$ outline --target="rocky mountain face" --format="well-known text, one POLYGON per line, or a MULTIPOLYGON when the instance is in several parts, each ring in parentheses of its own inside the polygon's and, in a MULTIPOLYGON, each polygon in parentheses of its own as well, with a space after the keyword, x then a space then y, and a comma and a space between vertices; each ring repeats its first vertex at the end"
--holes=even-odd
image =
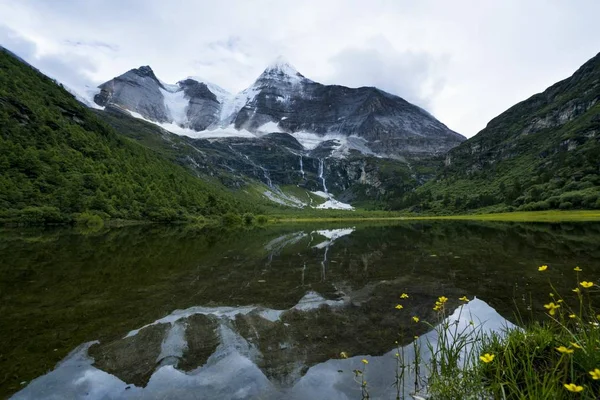
POLYGON ((356 136, 366 140, 366 146, 374 152, 379 154, 424 155, 444 153, 465 139, 462 136, 450 130, 426 112, 402 99, 373 87, 363 87, 354 89, 336 85, 324 85, 309 80, 296 71, 289 64, 281 63, 268 67, 247 92, 257 93, 237 114, 233 121, 237 129, 245 129, 255 131, 268 124, 275 124, 283 132, 311 132, 321 135, 332 133, 341 133, 346 136, 356 136))
POLYGON ((94 101, 101 106, 105 106, 108 104, 118 104, 128 110, 136 112, 157 122, 165 122, 173 120, 165 105, 163 91, 166 91, 163 85, 157 78, 152 70, 149 66, 131 70, 120 76, 99 86, 102 91, 94 97, 94 101))
POLYGON ((134 118, 120 108, 108 105, 103 111, 96 111, 97 115, 124 135, 136 140, 155 150, 168 155, 173 161, 190 169, 199 176, 216 178, 226 186, 235 189, 242 189, 257 182, 263 183, 262 195, 267 191, 267 197, 279 203, 295 207, 316 206, 319 199, 305 192, 318 192, 347 203, 376 202, 383 208, 389 199, 396 198, 412 190, 434 175, 431 167, 437 161, 428 159, 411 161, 382 158, 364 154, 354 149, 349 150, 344 157, 329 157, 336 145, 333 141, 325 141, 312 150, 306 150, 296 138, 286 133, 276 132, 256 137, 230 137, 199 139, 176 135, 152 123, 134 118))
POLYGON ((149 121, 181 136, 178 140, 159 130, 148 134, 161 137, 169 143, 178 142, 182 149, 176 160, 203 175, 217 176, 227 186, 239 188, 247 184, 247 178, 262 181, 273 194, 266 194, 271 200, 294 206, 314 204, 311 196, 302 200, 284 193, 281 187, 292 186, 312 192, 319 192, 330 201, 335 194, 345 201, 380 201, 385 198, 397 197, 415 188, 432 175, 429 165, 465 139, 452 131, 424 110, 398 97, 372 87, 350 88, 334 85, 323 85, 306 78, 285 61, 279 59, 266 69, 250 87, 235 95, 199 78, 190 77, 171 85, 160 81, 149 66, 134 69, 101 85, 93 101, 105 110, 98 114, 126 134, 136 135, 126 114, 149 121))
POLYGON ((524 209, 573 208, 600 208, 600 53, 583 65, 570 77, 512 107, 489 122, 485 129, 446 154, 444 166, 436 182, 431 182, 422 189, 419 203, 432 203, 435 208, 436 197, 444 196, 445 207, 454 205, 458 208, 476 208, 498 204, 524 209))
POLYGON ((168 85, 161 82, 149 67, 134 69, 100 86, 100 93, 96 95, 94 100, 99 106, 115 105, 135 113, 144 118, 157 123, 169 123, 198 132, 205 131, 204 136, 218 128, 231 127, 230 136, 236 136, 236 131, 249 132, 258 136, 266 133, 283 132, 298 136, 310 134, 317 140, 325 140, 329 134, 347 138, 360 138, 366 151, 390 157, 425 156, 444 153, 464 140, 463 136, 452 131, 424 110, 407 102, 401 98, 372 87, 350 88, 334 85, 323 85, 306 78, 285 61, 279 59, 264 71, 250 87, 235 95, 231 95, 217 86, 194 78, 187 78, 174 85, 168 85))

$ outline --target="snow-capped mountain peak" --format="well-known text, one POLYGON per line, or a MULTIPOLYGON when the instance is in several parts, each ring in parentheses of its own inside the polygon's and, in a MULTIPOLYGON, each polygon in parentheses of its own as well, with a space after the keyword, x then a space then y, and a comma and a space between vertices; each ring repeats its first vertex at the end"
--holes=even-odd
MULTIPOLYGON (((286 132, 298 139, 307 138, 318 143, 337 141, 336 153, 345 154, 351 149, 367 154, 382 154, 395 157, 401 157, 445 152, 462 141, 464 137, 452 131, 429 114, 401 98, 374 88, 365 87, 353 89, 337 85, 324 85, 306 78, 288 61, 281 56, 271 63, 251 86, 236 94, 231 94, 218 86, 198 77, 190 77, 171 85, 159 81, 150 67, 142 67, 127 72, 101 85, 100 92, 93 97, 98 106, 114 105, 159 124, 172 126, 176 130, 186 129, 190 136, 196 136, 198 132, 217 130, 227 128, 231 135, 248 135, 258 137, 271 132, 286 132)), ((307 152, 312 150, 301 142, 307 152)))
POLYGON ((277 80, 286 81, 292 83, 298 83, 306 79, 293 65, 282 56, 278 56, 272 63, 270 63, 264 71, 259 77, 257 81, 266 80, 277 80))

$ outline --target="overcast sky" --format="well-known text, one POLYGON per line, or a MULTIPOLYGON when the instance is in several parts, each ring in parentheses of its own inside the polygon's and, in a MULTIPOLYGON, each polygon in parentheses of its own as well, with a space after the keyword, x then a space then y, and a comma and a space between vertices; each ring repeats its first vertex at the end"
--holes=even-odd
POLYGON ((600 51, 600 0, 288 0, 190 1, 176 0, 0 0, 0 43, 49 75, 70 86, 96 85, 139 65, 150 65, 161 80, 172 83, 191 75, 200 76, 234 93, 248 86, 277 55, 283 55, 305 76, 315 81, 352 86, 376 86, 423 107, 451 128, 469 137, 485 127, 489 120, 516 103, 570 75, 582 64, 600 51))

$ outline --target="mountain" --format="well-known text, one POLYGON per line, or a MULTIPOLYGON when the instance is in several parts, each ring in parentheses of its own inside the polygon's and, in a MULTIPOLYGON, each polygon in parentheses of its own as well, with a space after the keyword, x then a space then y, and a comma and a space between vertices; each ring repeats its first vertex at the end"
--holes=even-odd
MULTIPOLYGON (((159 80, 149 66, 133 69, 99 86, 100 91, 93 99, 100 106, 114 105, 129 111, 138 116, 189 136, 204 137, 258 136, 274 132, 288 133, 297 138, 307 151, 328 140, 340 142, 332 148, 347 146, 365 153, 395 158, 420 157, 443 154, 466 139, 449 129, 424 110, 400 98, 373 87, 349 88, 336 85, 323 85, 305 77, 283 59, 278 59, 268 66, 252 85, 234 96, 213 84, 190 77, 169 86, 159 80), (182 133, 179 128, 189 130, 182 133)), ((338 157, 344 154, 337 152, 338 157)))
MULTIPOLYGON (((4 49, 0 48, 0 193, 0 222, 50 223, 71 221, 85 212, 107 217, 132 219, 181 220, 199 216, 212 217, 231 212, 256 211, 259 206, 253 206, 228 190, 216 181, 211 182, 209 178, 200 179, 160 154, 119 134, 60 86, 4 49)), ((151 101, 143 101, 144 106, 151 107, 151 101)))
POLYGON ((491 206, 501 209, 541 210, 545 209, 600 208, 600 53, 583 65, 572 76, 517 104, 490 121, 481 132, 449 151, 437 177, 395 205, 400 208, 415 204, 421 210, 453 210, 458 211, 491 206))
POLYGON ((252 193, 257 198, 297 208, 349 208, 338 202, 350 203, 357 207, 383 209, 392 200, 412 191, 426 180, 434 176, 435 172, 431 167, 436 159, 403 161, 366 155, 350 149, 344 157, 327 157, 332 151, 333 141, 323 142, 321 146, 312 150, 305 150, 301 143, 291 135, 284 133, 273 133, 249 137, 195 138, 174 134, 156 124, 133 117, 121 108, 109 105, 103 110, 94 110, 97 116, 123 135, 134 140, 177 164, 187 167, 193 174, 214 179, 231 189, 252 193))

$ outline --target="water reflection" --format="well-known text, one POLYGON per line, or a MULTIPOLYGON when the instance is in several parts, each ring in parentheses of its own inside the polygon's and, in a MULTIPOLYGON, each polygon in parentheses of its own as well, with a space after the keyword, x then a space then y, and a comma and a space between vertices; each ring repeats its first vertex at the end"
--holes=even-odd
MULTIPOLYGON (((19 397, 41 386, 29 380, 45 374, 79 344, 97 339, 100 343, 73 353, 57 370, 42 378, 47 396, 62 389, 109 396, 118 393, 145 394, 195 387, 198 391, 227 390, 228 396, 251 397, 251 393, 273 390, 288 397, 320 387, 331 398, 360 395, 354 382, 345 381, 355 359, 340 361, 334 359, 342 350, 359 357, 370 355, 381 358, 383 372, 394 340, 427 334, 426 325, 411 323, 411 314, 433 321, 431 306, 439 294, 448 296, 450 309, 458 306, 458 296, 480 297, 491 310, 514 322, 515 309, 525 318, 540 317, 527 309, 542 311, 548 295, 547 277, 556 282, 558 290, 571 290, 573 265, 581 265, 592 280, 600 273, 600 226, 596 224, 483 224, 446 222, 371 226, 283 226, 251 232, 196 231, 180 227, 137 227, 80 235, 70 231, 0 231, 0 297, 1 333, 0 370, 7 372, 0 384, 0 398, 23 389, 19 397), (393 309, 403 291, 412 296, 404 303, 406 314, 393 309), (551 266, 543 277, 536 270, 543 263, 551 266), (325 302, 336 307, 307 307, 325 302), (229 382, 231 377, 245 377, 238 382, 229 382), (102 392, 104 386, 116 392, 102 392), (216 388, 229 381, 224 389, 216 388)), ((375 357, 369 367, 375 371, 380 359, 375 357)), ((380 372, 386 387, 392 383, 380 372)), ((176 391, 169 397, 182 397, 176 391)))
MULTIPOLYGON (((369 360, 368 379, 372 398, 395 398, 397 390, 389 385, 395 380, 396 362, 396 348, 380 356, 357 355, 348 359, 333 359, 313 365, 306 365, 307 360, 303 355, 308 350, 305 342, 292 339, 295 334, 286 332, 265 348, 260 341, 260 334, 272 334, 279 330, 295 331, 297 321, 320 307, 342 307, 348 303, 342 301, 327 301, 315 293, 308 293, 290 310, 272 310, 255 307, 234 308, 230 307, 212 308, 196 307, 179 311, 129 333, 121 341, 128 344, 102 346, 94 342, 85 344, 73 352, 50 373, 35 380, 23 390, 15 395, 14 399, 63 398, 115 399, 120 398, 242 399, 251 398, 344 399, 357 398, 357 385, 352 371, 360 368, 362 358, 369 360), (217 332, 218 342, 207 359, 196 359, 197 365, 187 371, 178 368, 179 362, 198 355, 197 342, 206 343, 206 336, 211 337, 213 332, 217 332), (277 371, 263 365, 268 353, 286 349, 286 362, 292 367, 277 371), (135 375, 144 363, 150 367, 147 379, 134 386, 135 375), (146 333, 160 326, 162 341, 152 340, 155 335, 146 333), (144 359, 149 352, 158 355, 153 363, 146 363, 144 359), (199 341, 191 332, 205 330, 199 341), (93 346, 100 346, 91 359, 89 353, 93 346), (252 325, 253 333, 244 328, 244 324, 252 325), (296 318, 286 318, 287 314, 297 312, 296 318), (144 349, 136 352, 127 351, 127 348, 144 349), (197 315, 210 318, 192 319, 197 315), (113 358, 107 365, 106 360, 113 358)), ((447 320, 454 329, 461 331, 501 332, 513 326, 482 300, 475 299, 463 306, 459 306, 447 320)), ((430 331, 402 350, 407 363, 414 359, 415 345, 419 347, 424 364, 431 356, 428 349, 437 347, 437 331, 430 331)), ((406 376, 404 393, 412 393, 414 379, 410 374, 406 376)))

